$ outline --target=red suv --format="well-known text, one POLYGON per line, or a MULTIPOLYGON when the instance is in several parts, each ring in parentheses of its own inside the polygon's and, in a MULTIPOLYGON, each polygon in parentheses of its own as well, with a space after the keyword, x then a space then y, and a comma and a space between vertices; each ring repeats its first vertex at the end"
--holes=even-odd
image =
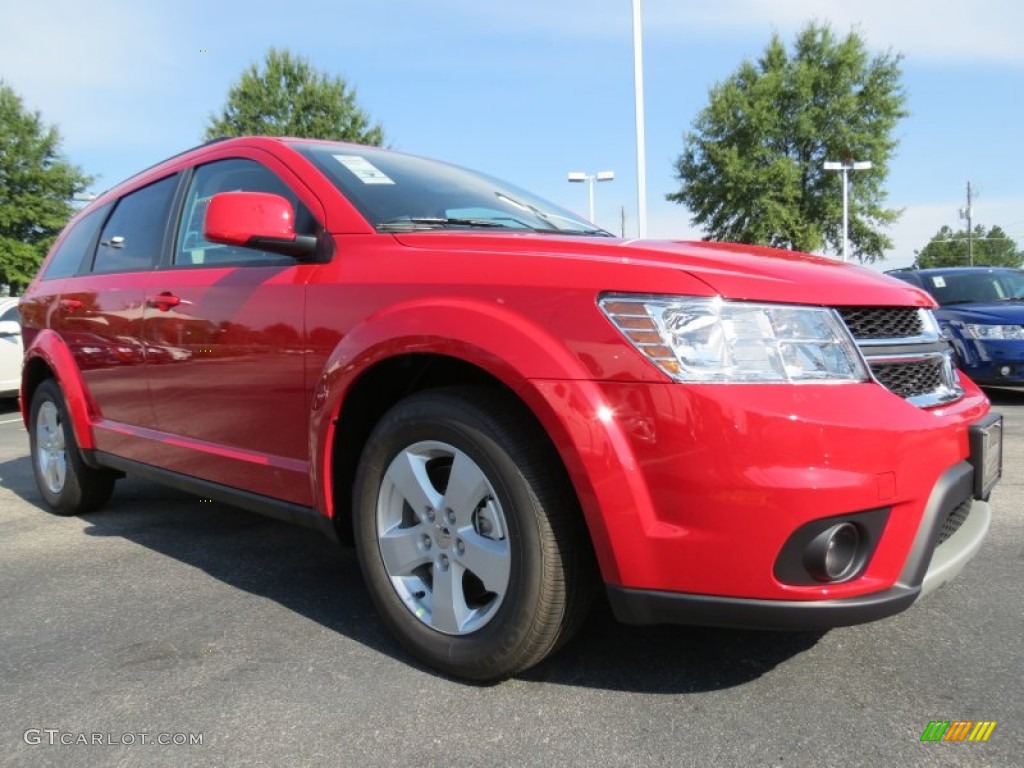
POLYGON ((446 673, 478 680, 500 679, 535 664, 572 636, 602 580, 616 616, 630 623, 674 622, 763 628, 822 628, 888 617, 955 574, 978 549, 990 522, 989 494, 1001 471, 1001 421, 977 387, 954 369, 924 292, 888 277, 811 256, 741 245, 622 240, 519 189, 462 168, 374 148, 308 140, 249 138, 212 142, 150 168, 100 197, 68 225, 21 302, 26 353, 21 394, 36 479, 45 502, 58 514, 79 514, 102 506, 122 473, 139 475, 256 511, 311 525, 355 546, 371 594, 386 624, 415 655, 446 673))

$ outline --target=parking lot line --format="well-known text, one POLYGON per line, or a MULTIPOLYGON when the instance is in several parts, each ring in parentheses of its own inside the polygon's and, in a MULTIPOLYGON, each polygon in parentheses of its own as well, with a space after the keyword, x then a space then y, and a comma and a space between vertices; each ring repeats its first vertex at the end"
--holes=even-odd
POLYGON ((4 424, 15 423, 21 422, 23 420, 20 418, 13 418, 15 419, 1 420, 0 421, 0 425, 4 424))

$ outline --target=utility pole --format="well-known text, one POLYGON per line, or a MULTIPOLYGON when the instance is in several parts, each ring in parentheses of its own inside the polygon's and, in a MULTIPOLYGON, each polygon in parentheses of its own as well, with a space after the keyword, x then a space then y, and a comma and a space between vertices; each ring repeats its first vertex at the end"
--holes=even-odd
POLYGON ((967 198, 966 207, 960 210, 960 219, 966 219, 967 227, 968 260, 969 266, 973 266, 973 209, 972 205, 973 201, 973 192, 971 183, 969 180, 966 185, 967 198))
POLYGON ((620 235, 624 240, 625 236, 626 220, 626 212, 624 204, 620 208, 620 235))

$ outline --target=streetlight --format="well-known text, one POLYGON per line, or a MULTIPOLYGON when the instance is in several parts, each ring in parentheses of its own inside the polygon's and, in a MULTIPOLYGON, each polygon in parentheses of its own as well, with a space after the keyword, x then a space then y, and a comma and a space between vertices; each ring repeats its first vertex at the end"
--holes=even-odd
POLYGON ((638 209, 638 237, 642 239, 647 237, 646 155, 645 138, 642 37, 642 15, 641 0, 632 0, 633 53, 634 57, 634 95, 636 142, 637 197, 638 209))
POLYGON ((846 262, 848 258, 848 172, 852 170, 867 170, 872 168, 872 163, 869 161, 860 161, 848 163, 833 161, 825 161, 823 165, 823 170, 834 170, 842 172, 843 200, 843 234, 842 261, 846 262))
POLYGON ((588 182, 589 190, 589 219, 593 224, 595 217, 595 211, 594 188, 595 182, 612 181, 615 176, 614 171, 601 171, 595 174, 589 174, 582 172, 571 172, 567 174, 567 181, 572 182, 581 183, 588 182))

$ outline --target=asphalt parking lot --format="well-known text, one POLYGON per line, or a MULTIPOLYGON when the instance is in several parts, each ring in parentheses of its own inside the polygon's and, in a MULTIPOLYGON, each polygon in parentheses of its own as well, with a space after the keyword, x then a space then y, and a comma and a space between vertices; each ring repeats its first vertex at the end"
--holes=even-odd
POLYGON ((780 634, 672 627, 621 627, 599 606, 577 639, 534 671, 494 687, 451 682, 417 665, 395 644, 374 615, 353 554, 310 532, 136 480, 121 481, 107 510, 79 518, 58 518, 43 511, 31 476, 26 435, 13 407, 0 405, 0 765, 71 765, 634 766, 918 766, 922 765, 1019 766, 1024 745, 1024 570, 1024 392, 992 392, 996 407, 1006 415, 1004 479, 994 495, 996 518, 984 549, 958 579, 891 620, 823 633, 780 634), (986 720, 998 723, 987 743, 921 743, 922 732, 932 720, 986 720))

